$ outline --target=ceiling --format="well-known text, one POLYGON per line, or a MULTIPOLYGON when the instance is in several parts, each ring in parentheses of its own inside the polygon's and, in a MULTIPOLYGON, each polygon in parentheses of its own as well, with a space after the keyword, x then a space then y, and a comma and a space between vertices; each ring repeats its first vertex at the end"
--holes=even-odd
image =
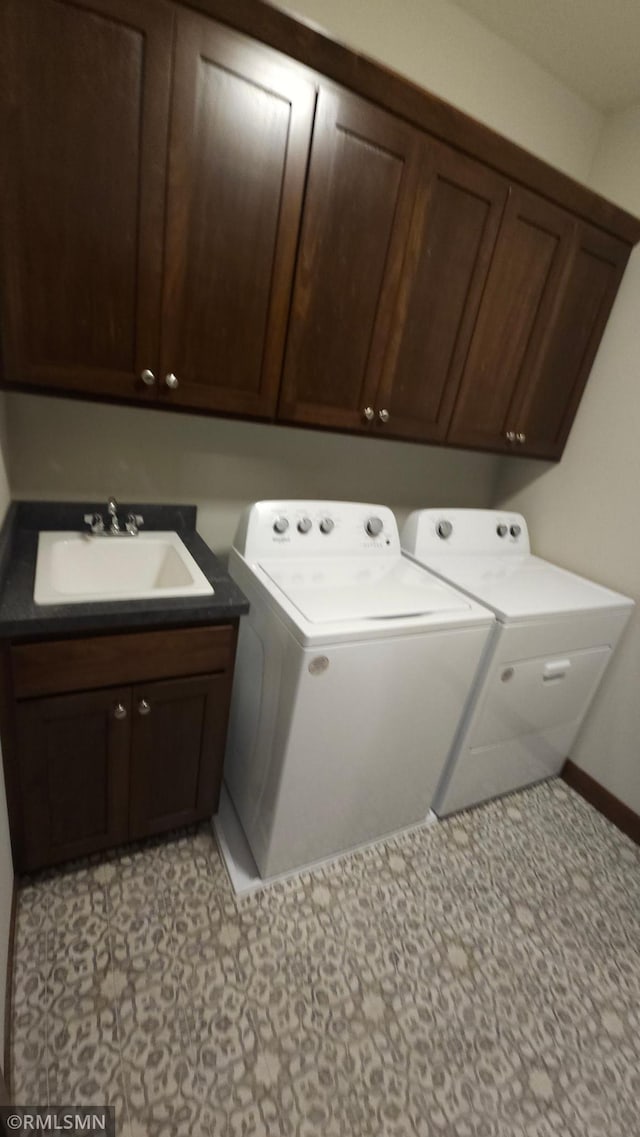
POLYGON ((606 111, 623 108, 640 100, 640 0, 455 0, 456 5, 475 17, 485 26, 518 48, 597 108, 606 111))

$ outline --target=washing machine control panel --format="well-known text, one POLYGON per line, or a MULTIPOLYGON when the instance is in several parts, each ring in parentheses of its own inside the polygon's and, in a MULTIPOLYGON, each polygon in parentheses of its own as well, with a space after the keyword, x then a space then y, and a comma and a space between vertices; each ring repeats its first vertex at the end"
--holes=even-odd
POLYGON ((375 557, 392 553, 397 556, 400 551, 398 527, 392 511, 385 506, 345 502, 299 501, 262 501, 251 507, 239 526, 233 546, 248 559, 257 559, 262 556, 313 556, 322 554, 343 555, 375 557))
POLYGON ((526 522, 522 515, 505 511, 462 509, 427 509, 411 513, 402 529, 402 547, 411 554, 426 561, 439 555, 529 554, 531 550, 526 522))

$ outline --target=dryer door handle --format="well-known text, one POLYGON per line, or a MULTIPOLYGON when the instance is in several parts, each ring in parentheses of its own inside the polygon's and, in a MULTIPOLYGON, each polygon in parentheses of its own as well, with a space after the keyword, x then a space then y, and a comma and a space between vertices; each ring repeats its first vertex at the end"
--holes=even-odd
POLYGON ((546 662, 543 668, 543 681, 547 681, 551 680, 564 678, 571 666, 571 662, 568 658, 546 662))

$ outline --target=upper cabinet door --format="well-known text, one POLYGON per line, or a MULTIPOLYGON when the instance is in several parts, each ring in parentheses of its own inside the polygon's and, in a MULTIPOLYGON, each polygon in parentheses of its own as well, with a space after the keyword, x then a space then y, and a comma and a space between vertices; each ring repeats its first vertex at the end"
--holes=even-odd
POLYGON ((162 379, 159 392, 172 404, 264 417, 273 416, 277 398, 315 101, 315 88, 301 68, 270 50, 191 12, 179 13, 172 104, 162 332, 162 379))
POLYGON ((395 302, 423 147, 421 133, 376 107, 342 90, 322 89, 319 96, 279 411, 280 419, 351 429, 369 425, 363 410, 372 407, 380 373, 382 351, 388 335, 395 302))
POLYGON ((139 378, 142 370, 158 368, 158 318, 161 293, 163 208, 173 27, 172 8, 155 0, 2 0, 0 7, 0 41, 3 45, 3 65, 0 77, 0 128, 10 159, 3 168, 2 222, 2 308, 3 374, 7 382, 133 398, 147 390, 139 378))
POLYGON ((417 196, 380 387, 375 403, 389 415, 384 429, 393 435, 429 441, 442 441, 445 437, 507 197, 508 183, 491 170, 436 142, 430 145, 417 196))
POLYGON ((630 254, 628 245, 601 231, 582 223, 577 223, 570 258, 546 334, 538 350, 534 348, 529 354, 510 417, 516 428, 518 450, 540 457, 560 458, 630 254))
POLYGON ((518 427, 510 414, 515 393, 532 359, 541 350, 570 254, 575 222, 569 214, 536 195, 517 187, 511 191, 479 311, 447 440, 455 444, 506 451, 513 448, 518 427))

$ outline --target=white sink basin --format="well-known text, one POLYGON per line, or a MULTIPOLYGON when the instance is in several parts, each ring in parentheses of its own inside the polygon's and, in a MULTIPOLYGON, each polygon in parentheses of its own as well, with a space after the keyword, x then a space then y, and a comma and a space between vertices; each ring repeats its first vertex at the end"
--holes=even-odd
POLYGON ((133 537, 94 536, 76 532, 40 532, 39 537, 33 600, 39 605, 134 599, 151 599, 211 595, 214 590, 176 532, 145 532, 133 537))

